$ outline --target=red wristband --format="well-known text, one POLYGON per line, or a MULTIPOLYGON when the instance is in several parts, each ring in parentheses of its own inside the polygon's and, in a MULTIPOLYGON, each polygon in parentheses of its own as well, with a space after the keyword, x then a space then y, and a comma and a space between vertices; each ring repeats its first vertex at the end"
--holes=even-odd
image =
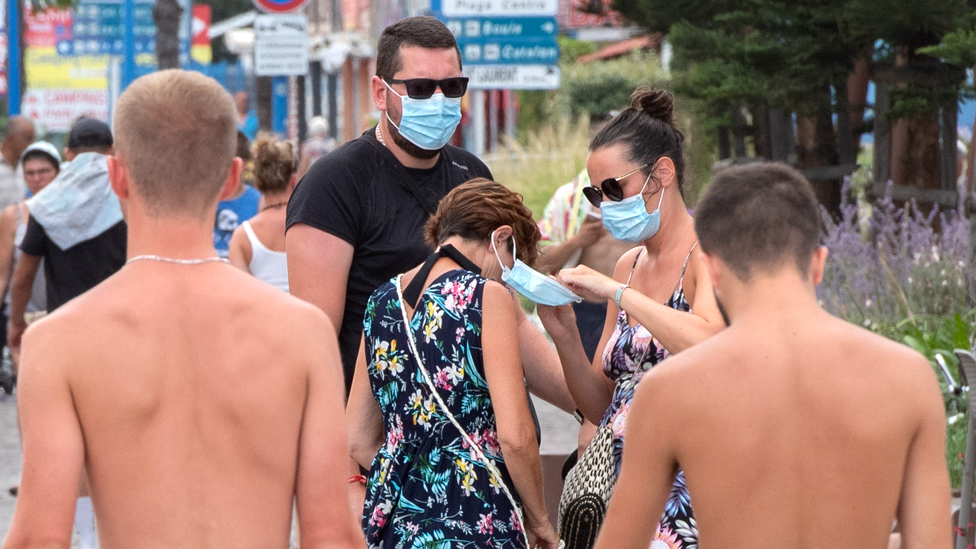
POLYGON ((367 479, 364 475, 358 474, 360 475, 354 475, 349 478, 348 481, 350 484, 357 483, 357 482, 365 485, 367 481, 367 479))

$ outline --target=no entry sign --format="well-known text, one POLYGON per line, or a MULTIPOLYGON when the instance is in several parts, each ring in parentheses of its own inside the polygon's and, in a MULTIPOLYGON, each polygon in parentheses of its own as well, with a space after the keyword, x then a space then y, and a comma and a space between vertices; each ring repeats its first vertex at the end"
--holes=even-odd
POLYGON ((257 8, 267 13, 278 14, 292 13, 301 8, 308 0, 253 0, 253 2, 257 8))

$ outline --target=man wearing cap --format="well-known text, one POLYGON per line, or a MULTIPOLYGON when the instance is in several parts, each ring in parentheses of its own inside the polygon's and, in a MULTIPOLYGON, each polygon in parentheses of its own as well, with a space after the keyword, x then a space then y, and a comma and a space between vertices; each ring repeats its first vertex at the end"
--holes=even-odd
POLYGON ((43 258, 46 280, 47 308, 50 312, 99 283, 122 267, 126 252, 126 229, 118 199, 111 190, 107 168, 107 156, 113 152, 113 138, 108 125, 96 119, 84 118, 75 123, 70 132, 65 156, 70 162, 65 164, 55 180, 26 202, 31 216, 20 248, 23 254, 13 273, 11 285, 11 319, 7 337, 11 351, 19 350, 20 340, 26 325, 24 317, 36 274, 43 258))
POLYGON ((26 148, 34 141, 35 135, 34 123, 27 118, 15 115, 8 120, 3 139, 0 143, 0 209, 20 201, 24 195, 24 185, 23 174, 18 167, 21 156, 26 148))

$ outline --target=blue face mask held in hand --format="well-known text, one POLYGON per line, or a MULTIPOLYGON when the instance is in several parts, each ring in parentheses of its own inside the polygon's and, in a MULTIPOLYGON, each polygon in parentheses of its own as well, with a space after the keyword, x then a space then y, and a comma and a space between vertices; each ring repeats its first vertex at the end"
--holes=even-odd
MULTIPOLYGON (((502 280, 513 289, 526 298, 538 304, 556 306, 582 301, 582 299, 571 291, 551 278, 531 268, 520 260, 515 258, 513 268, 509 268, 503 264, 496 249, 493 245, 494 252, 502 269, 502 280)), ((516 257, 514 235, 512 239, 513 249, 513 257, 516 257)), ((494 244, 494 231, 491 237, 494 244)))
POLYGON ((387 119, 398 131, 405 138, 418 147, 425 150, 440 150, 447 144, 461 120, 461 98, 448 98, 442 93, 437 93, 426 99, 415 99, 405 95, 401 95, 394 91, 390 85, 384 81, 385 85, 396 95, 401 98, 402 111, 400 125, 394 124, 387 111, 387 119))
POLYGON ((642 242, 652 237, 660 230, 661 206, 665 189, 662 186, 658 207, 651 213, 647 213, 643 195, 643 191, 650 178, 650 173, 640 192, 634 196, 622 200, 618 202, 608 201, 603 202, 600 207, 603 218, 603 224, 615 239, 625 242, 632 243, 642 242))

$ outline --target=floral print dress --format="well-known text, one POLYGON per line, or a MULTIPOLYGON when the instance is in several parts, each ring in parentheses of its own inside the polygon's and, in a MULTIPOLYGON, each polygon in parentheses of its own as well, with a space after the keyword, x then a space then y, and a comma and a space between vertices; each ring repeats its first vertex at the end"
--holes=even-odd
POLYGON ((419 351, 432 381, 452 414, 489 458, 493 459, 503 478, 497 480, 472 453, 456 427, 443 415, 410 351, 396 286, 392 280, 376 290, 368 301, 364 322, 365 351, 371 388, 382 412, 386 434, 385 443, 375 457, 369 473, 362 522, 369 548, 410 549, 525 548, 515 509, 498 482, 504 482, 515 495, 498 443, 495 418, 483 367, 481 342, 483 278, 460 268, 441 275, 422 294, 409 324, 419 351))
MULTIPOLYGON (((619 476, 627 417, 637 384, 647 371, 671 354, 641 325, 630 326, 626 312, 622 310, 618 314, 614 330, 605 348, 602 361, 604 373, 616 383, 611 402, 602 419, 600 426, 610 428, 613 435, 613 447, 615 474, 619 476)), ((689 494, 685 484, 684 473, 679 469, 652 545, 650 549, 697 549, 697 526, 693 516, 689 494)), ((692 311, 683 291, 683 279, 694 245, 686 258, 674 291, 665 305, 684 312, 692 311)), ((641 250, 634 262, 628 281, 640 256, 641 250)))

